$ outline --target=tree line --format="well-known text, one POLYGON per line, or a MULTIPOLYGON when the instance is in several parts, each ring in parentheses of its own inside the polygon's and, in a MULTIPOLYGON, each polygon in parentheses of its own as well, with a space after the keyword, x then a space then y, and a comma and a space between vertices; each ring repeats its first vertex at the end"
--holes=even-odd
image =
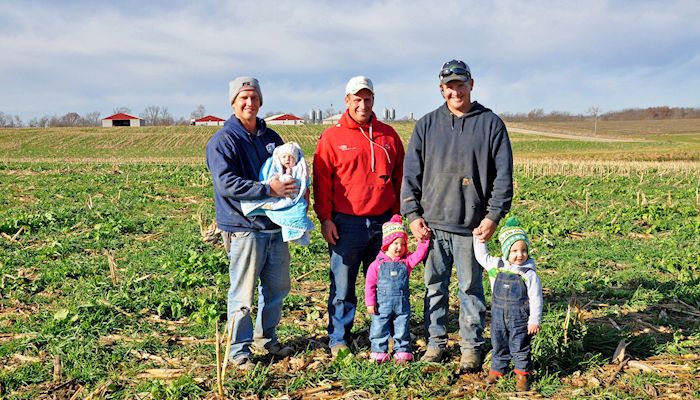
MULTIPOLYGON (((534 109, 527 113, 517 113, 503 112, 498 114, 505 120, 514 122, 529 121, 572 121, 588 119, 594 117, 600 120, 644 120, 700 118, 700 108, 659 106, 644 108, 629 108, 618 111, 613 111, 601 113, 599 107, 590 107, 585 114, 574 114, 562 111, 554 111, 546 112, 541 108, 534 109)), ((99 111, 89 112, 81 116, 76 112, 70 112, 63 115, 48 115, 33 118, 26 123, 17 115, 6 114, 0 111, 0 127, 35 127, 39 128, 56 127, 101 126, 101 115, 99 111)), ((190 124, 191 120, 201 118, 206 115, 206 108, 200 104, 190 114, 190 120, 183 117, 174 118, 166 107, 152 105, 145 108, 138 116, 144 120, 144 124, 153 126, 162 125, 185 125, 190 124)), ((121 113, 132 114, 131 109, 124 107, 113 108, 113 114, 121 113)), ((334 110, 326 110, 326 115, 333 115, 334 110)), ((278 114, 282 112, 268 112, 266 116, 278 114)))
MULTIPOLYGON (((15 127, 32 127, 37 128, 62 127, 101 126, 102 117, 100 111, 94 111, 81 115, 76 112, 69 112, 63 115, 48 115, 33 118, 24 124, 21 116, 6 114, 0 110, 0 127, 10 128, 15 127)), ((201 118, 206 115, 206 108, 200 104, 196 108, 190 115, 190 120, 183 117, 174 118, 166 107, 152 105, 145 108, 138 116, 144 120, 144 124, 153 126, 164 125, 185 125, 190 124, 191 120, 201 118)), ((131 109, 127 107, 118 107, 113 109, 112 114, 122 113, 132 115, 131 109)))
POLYGON ((506 112, 498 114, 505 120, 514 122, 535 121, 572 121, 588 119, 592 117, 596 117, 601 120, 647 120, 670 119, 683 119, 700 118, 700 108, 686 107, 679 107, 657 106, 658 107, 638 108, 629 108, 617 111, 613 111, 601 113, 599 107, 590 107, 585 114, 574 114, 562 111, 552 111, 547 113, 541 108, 534 109, 527 113, 512 113, 506 112))

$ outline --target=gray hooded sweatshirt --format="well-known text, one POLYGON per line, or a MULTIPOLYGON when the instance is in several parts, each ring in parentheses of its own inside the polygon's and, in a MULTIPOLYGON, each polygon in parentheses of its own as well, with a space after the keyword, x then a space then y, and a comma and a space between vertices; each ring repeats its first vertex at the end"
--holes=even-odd
POLYGON ((461 117, 452 114, 446 104, 427 114, 417 122, 410 140, 404 161, 404 172, 401 194, 401 212, 411 222, 420 217, 424 218, 429 227, 459 234, 470 235, 485 216, 498 223, 510 209, 513 191, 512 170, 513 166, 511 146, 505 125, 497 115, 477 102, 472 102, 470 111, 461 117))

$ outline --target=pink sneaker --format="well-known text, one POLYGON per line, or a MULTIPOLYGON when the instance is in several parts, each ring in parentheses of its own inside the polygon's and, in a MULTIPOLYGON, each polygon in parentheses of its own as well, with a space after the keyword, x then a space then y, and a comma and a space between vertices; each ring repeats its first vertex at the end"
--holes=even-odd
POLYGON ((413 360, 413 358, 412 353, 408 352, 399 352, 394 355, 394 359, 396 363, 402 364, 407 363, 413 360))
POLYGON ((372 352, 370 355, 370 359, 374 360, 376 363, 380 364, 390 360, 390 356, 388 353, 384 353, 372 352))

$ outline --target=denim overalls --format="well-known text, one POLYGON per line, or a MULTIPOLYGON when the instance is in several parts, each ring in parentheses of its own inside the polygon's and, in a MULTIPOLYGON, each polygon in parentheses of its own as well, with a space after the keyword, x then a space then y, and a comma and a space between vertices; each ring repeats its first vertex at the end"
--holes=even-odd
POLYGON ((388 342, 392 325, 394 333, 393 337, 394 341, 393 348, 394 353, 411 352, 409 327, 410 315, 409 289, 408 284, 409 277, 407 266, 402 261, 385 261, 379 266, 376 289, 378 310, 376 315, 371 315, 371 327, 370 331, 371 351, 378 353, 388 353, 388 342))
POLYGON ((516 372, 526 373, 531 370, 530 345, 531 336, 527 333, 529 313, 529 305, 527 289, 522 277, 518 274, 509 272, 499 271, 493 287, 491 318, 491 340, 493 348, 491 366, 491 370, 504 374, 509 367, 509 363, 512 358, 516 372))

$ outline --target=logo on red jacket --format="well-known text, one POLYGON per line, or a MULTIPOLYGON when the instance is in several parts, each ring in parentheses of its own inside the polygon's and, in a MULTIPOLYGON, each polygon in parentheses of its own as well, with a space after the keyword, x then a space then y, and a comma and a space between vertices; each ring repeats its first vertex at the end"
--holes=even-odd
POLYGON ((338 150, 345 151, 355 150, 358 148, 356 147, 349 147, 346 145, 341 145, 337 147, 340 149, 338 150))

